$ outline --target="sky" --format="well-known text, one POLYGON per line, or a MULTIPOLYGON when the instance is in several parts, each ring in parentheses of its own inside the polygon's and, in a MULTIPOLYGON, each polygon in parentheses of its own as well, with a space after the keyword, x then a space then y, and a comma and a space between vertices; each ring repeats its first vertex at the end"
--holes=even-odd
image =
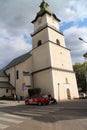
MULTIPOLYGON (((0 0, 0 68, 2 68, 5 66, 12 60, 16 57, 17 57, 27 52, 32 49, 32 40, 30 34, 34 32, 33 24, 30 22, 35 19, 36 13, 40 10, 39 6, 42 1, 43 0, 0 0)), ((60 25, 60 30, 63 32, 65 40, 66 46, 70 49, 72 61, 73 64, 78 63, 82 63, 85 61, 83 55, 83 54, 87 52, 87 43, 85 43, 79 40, 78 38, 80 37, 87 41, 87 1, 85 0, 45 0, 49 5, 49 9, 54 13, 55 13, 57 17, 61 20, 60 25)))

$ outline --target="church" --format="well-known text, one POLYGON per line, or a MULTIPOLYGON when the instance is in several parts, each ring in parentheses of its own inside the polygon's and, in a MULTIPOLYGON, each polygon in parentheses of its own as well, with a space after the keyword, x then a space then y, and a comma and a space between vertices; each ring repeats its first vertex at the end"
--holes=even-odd
POLYGON ((73 70, 71 58, 70 54, 70 50, 66 47, 63 33, 60 31, 59 26, 60 19, 57 18, 55 14, 51 11, 50 11, 48 3, 43 0, 40 5, 40 9, 36 16, 32 22, 34 26, 34 31, 31 35, 32 39, 32 50, 23 55, 20 56, 14 59, 6 66, 1 70, 0 71, 0 96, 6 95, 7 96, 14 94, 16 94, 25 97, 28 95, 28 89, 35 88, 41 88, 42 93, 47 94, 51 94, 57 101, 62 100, 66 100, 71 99, 78 98, 78 89, 75 74, 73 70))

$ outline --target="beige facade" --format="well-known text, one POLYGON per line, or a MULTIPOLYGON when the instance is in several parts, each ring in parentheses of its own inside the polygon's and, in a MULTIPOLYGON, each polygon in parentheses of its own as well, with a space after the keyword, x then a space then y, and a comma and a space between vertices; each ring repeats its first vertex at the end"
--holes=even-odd
MULTIPOLYGON (((59 30, 59 22, 60 20, 55 18, 50 12, 50 16, 49 13, 49 12, 39 16, 38 15, 38 14, 33 22, 34 26, 34 32, 32 35, 32 45, 33 49, 32 53, 33 63, 33 73, 34 83, 34 87, 40 87, 44 93, 50 94, 56 98, 58 100, 65 100, 69 99, 78 98, 78 92, 77 85, 76 81, 75 74, 73 71, 71 58, 70 54, 70 50, 66 48, 65 42, 64 40, 64 36, 59 30), (40 40, 40 46, 38 43, 40 40)), ((41 4, 40 8, 42 6, 41 4)), ((42 9, 40 12, 41 13, 42 9)))
POLYGON ((56 29, 59 30, 59 26, 58 21, 52 16, 50 16, 47 14, 43 15, 42 17, 38 17, 37 21, 35 21, 34 26, 34 30, 35 32, 38 31, 47 24, 50 26, 51 26, 56 29))
POLYGON ((9 78, 5 75, 1 74, 1 71, 0 73, 0 97, 5 96, 11 96, 12 94, 13 92, 14 94, 14 88, 13 87, 9 82, 9 78))
POLYGON ((0 82, 4 81, 2 82, 8 82, 8 77, 0 77, 0 82))
POLYGON ((16 90, 16 94, 19 95, 24 96, 28 96, 28 91, 26 90, 25 92, 24 87, 27 86, 25 87, 30 87, 31 85, 31 75, 28 73, 31 73, 32 69, 32 64, 31 60, 33 59, 29 58, 26 60, 26 61, 11 67, 12 68, 7 69, 6 72, 8 76, 10 73, 10 83, 14 86, 16 90), (18 79, 17 76, 17 70, 18 72, 18 79))
POLYGON ((0 97, 5 96, 3 95, 7 96, 11 96, 12 94, 11 90, 9 88, 7 93, 5 88, 0 88, 0 97))

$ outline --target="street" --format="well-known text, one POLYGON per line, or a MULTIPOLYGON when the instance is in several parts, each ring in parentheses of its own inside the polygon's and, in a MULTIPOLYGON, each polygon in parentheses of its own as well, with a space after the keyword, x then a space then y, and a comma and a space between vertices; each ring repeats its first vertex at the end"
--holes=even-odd
POLYGON ((23 104, 17 105, 12 105, 4 106, 4 104, 0 104, 0 130, 25 130, 46 130, 44 129, 51 130, 87 130, 87 100, 73 100, 75 101, 60 102, 56 105, 36 106, 38 105, 27 105, 23 104))

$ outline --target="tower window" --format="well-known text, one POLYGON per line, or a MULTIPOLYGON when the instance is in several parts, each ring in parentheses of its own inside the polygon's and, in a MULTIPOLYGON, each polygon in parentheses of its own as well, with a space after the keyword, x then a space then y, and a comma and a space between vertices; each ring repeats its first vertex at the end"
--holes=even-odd
POLYGON ((19 79, 19 71, 17 69, 16 74, 16 79, 19 79))
POLYGON ((8 89, 6 89, 6 93, 8 93, 8 89))
POLYGON ((56 44, 59 45, 60 45, 60 42, 57 38, 56 40, 56 44))
POLYGON ((43 43, 42 42, 40 39, 37 44, 37 46, 39 46, 43 43))
POLYGON ((68 78, 65 78, 66 84, 68 84, 68 78))

